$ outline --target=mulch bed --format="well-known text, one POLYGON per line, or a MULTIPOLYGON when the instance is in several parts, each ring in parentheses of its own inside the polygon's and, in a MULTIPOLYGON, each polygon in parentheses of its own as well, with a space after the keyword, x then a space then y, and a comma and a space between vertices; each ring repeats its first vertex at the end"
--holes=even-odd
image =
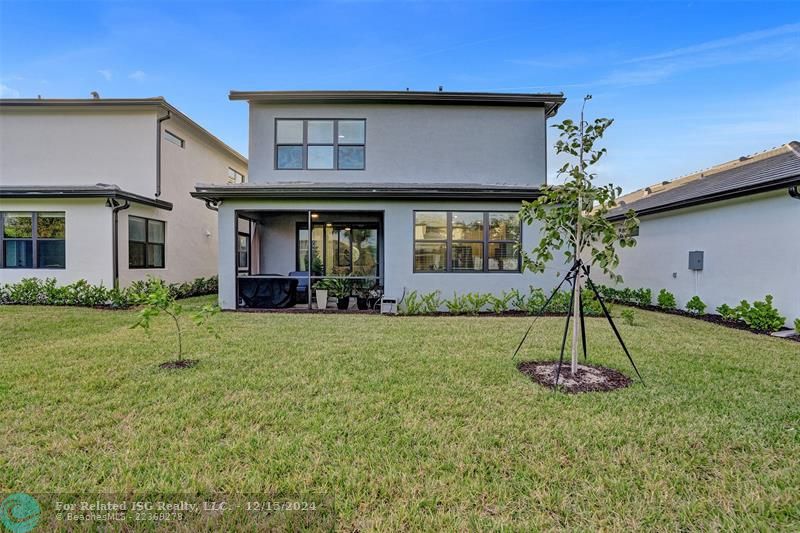
POLYGON ((180 360, 170 361, 160 364, 158 368, 170 370, 191 368, 197 365, 199 361, 194 359, 182 359, 180 360))
MULTIPOLYGON (((611 391, 629 386, 633 380, 616 370, 600 366, 587 364, 579 364, 576 375, 572 374, 569 362, 565 362, 562 366, 558 382, 558 389, 568 393, 597 392, 611 391)), ((535 382, 549 389, 553 389, 558 365, 558 361, 528 361, 517 364, 517 369, 535 382)))
POLYGON ((783 338, 797 342, 800 342, 800 334, 796 334, 783 338))

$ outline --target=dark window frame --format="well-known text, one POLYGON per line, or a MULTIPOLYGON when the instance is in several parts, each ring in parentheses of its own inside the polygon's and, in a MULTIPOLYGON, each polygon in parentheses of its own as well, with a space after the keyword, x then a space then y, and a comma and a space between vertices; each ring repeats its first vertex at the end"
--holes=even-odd
POLYGON ((517 269, 489 269, 489 248, 491 244, 498 244, 505 243, 521 245, 523 237, 522 221, 518 219, 519 227, 518 240, 498 239, 491 239, 489 223, 491 214, 499 213, 519 215, 517 211, 510 211, 499 209, 486 211, 482 210, 460 209, 447 210, 435 209, 418 209, 412 211, 412 273, 417 274, 504 274, 518 274, 522 272, 522 258, 520 253, 517 254, 517 269), (482 240, 453 240, 452 235, 452 213, 483 213, 483 233, 482 240), (446 239, 416 239, 416 213, 427 213, 446 213, 446 239), (417 243, 445 244, 445 269, 435 271, 416 269, 416 257, 417 243), (482 266, 481 270, 454 269, 452 264, 454 244, 470 244, 481 243, 483 248, 482 266))
POLYGON ((169 142, 177 146, 182 149, 186 148, 185 147, 185 140, 179 136, 170 131, 166 129, 164 131, 164 139, 169 142))
POLYGON ((48 270, 66 270, 66 211, 31 211, 15 210, 13 211, 0 211, 0 269, 25 269, 48 270), (64 243, 64 266, 39 267, 38 241, 55 242, 60 241, 64 243), (24 241, 30 241, 32 249, 31 252, 31 266, 7 266, 5 254, 5 241, 11 241, 15 242, 24 241), (31 238, 19 237, 5 238, 5 219, 8 213, 23 213, 31 215, 31 238), (45 214, 64 214, 64 238, 47 238, 38 236, 38 217, 45 214))
POLYGON ((228 167, 228 178, 231 183, 246 183, 246 176, 244 173, 240 172, 232 167, 228 167))
MULTIPOLYGON (((373 229, 377 231, 376 270, 375 278, 380 278, 383 267, 382 262, 382 226, 381 222, 358 221, 360 222, 335 221, 329 223, 335 226, 339 226, 362 229, 373 229)), ((327 240, 325 237, 325 229, 328 222, 318 222, 312 221, 312 227, 308 237, 309 247, 313 239, 313 230, 315 226, 323 228, 322 250, 320 250, 320 256, 322 264, 322 270, 321 277, 338 277, 335 275, 327 275, 327 240)), ((300 259, 300 232, 307 229, 307 222, 297 222, 295 230, 295 270, 299 272, 306 272, 306 270, 301 270, 300 259)), ((353 275, 352 252, 353 247, 352 236, 350 242, 350 275, 353 275)), ((370 276, 355 276, 358 277, 372 277, 370 276)))
POLYGON ((363 171, 367 168, 366 156, 367 118, 275 118, 274 120, 273 138, 274 154, 274 169, 282 171, 363 171), (332 143, 325 143, 309 142, 308 135, 308 122, 328 121, 333 122, 333 136, 332 143), (315 146, 332 147, 333 153, 332 168, 308 168, 308 149, 315 146), (359 121, 363 123, 364 135, 364 143, 339 142, 338 134, 339 130, 339 122, 351 122, 359 121), (282 121, 290 122, 295 121, 302 122, 302 143, 278 143, 278 123, 282 121), (364 154, 362 168, 340 168, 339 159, 339 146, 344 147, 362 147, 364 154), (278 163, 278 153, 280 147, 301 147, 301 160, 300 167, 294 168, 281 168, 278 163))
POLYGON ((134 215, 129 215, 128 232, 128 268, 132 270, 148 270, 153 269, 162 270, 166 268, 166 244, 167 236, 166 221, 155 219, 134 215), (130 234, 130 220, 131 218, 145 221, 145 241, 132 241, 130 234), (144 244, 144 266, 131 265, 130 243, 132 242, 140 244, 144 244), (149 242, 149 226, 150 222, 162 223, 164 230, 164 234, 163 243, 149 242), (160 245, 162 248, 162 254, 163 262, 162 266, 148 266, 150 262, 149 251, 148 245, 160 245))
POLYGON ((237 234, 237 274, 245 273, 249 274, 251 269, 251 233, 239 231, 237 234), (246 266, 241 266, 239 262, 239 254, 243 253, 246 255, 246 266), (241 237, 244 237, 246 245, 243 252, 239 246, 241 237))

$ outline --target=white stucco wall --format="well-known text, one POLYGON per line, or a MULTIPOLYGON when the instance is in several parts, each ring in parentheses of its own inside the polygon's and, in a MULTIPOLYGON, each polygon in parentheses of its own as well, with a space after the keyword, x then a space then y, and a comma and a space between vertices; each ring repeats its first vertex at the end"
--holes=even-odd
POLYGON ((786 190, 773 192, 642 217, 636 248, 621 250, 621 264, 618 271, 624 278, 624 287, 650 287, 655 294, 663 287, 675 295, 681 308, 694 295, 698 295, 708 306, 710 312, 723 303, 735 306, 743 299, 750 301, 761 300, 767 294, 774 295, 774 304, 788 320, 787 325, 800 314, 800 201, 790 198, 786 190), (698 273, 688 269, 688 252, 696 250, 704 251, 704 269, 698 273))
POLYGON ((169 282, 190 281, 198 277, 209 277, 217 274, 218 233, 216 212, 206 208, 203 201, 192 198, 190 194, 196 183, 208 183, 223 184, 227 182, 229 166, 246 175, 248 171, 247 164, 217 146, 176 116, 162 123, 162 128, 175 134, 185 140, 183 148, 162 138, 162 189, 160 199, 173 203, 173 209, 169 211, 134 204, 130 209, 120 212, 120 281, 123 286, 152 274, 169 282), (165 269, 130 269, 128 258, 128 215, 140 216, 166 221, 165 269))
POLYGON ((546 176, 546 145, 545 116, 542 108, 487 106, 407 105, 309 105, 297 106, 254 103, 250 106, 250 183, 306 181, 311 182, 456 183, 503 184, 534 186, 544 184, 546 176), (276 170, 274 155, 275 118, 366 119, 365 171, 276 170))
MULTIPOLYGON (((367 201, 305 200, 266 201, 226 200, 219 209, 220 252, 219 257, 220 304, 225 310, 235 308, 235 210, 261 209, 334 210, 384 211, 384 256, 385 268, 384 289, 387 296, 401 297, 404 289, 426 292, 441 290, 443 297, 450 297, 455 292, 460 294, 475 291, 496 293, 513 288, 527 290, 532 285, 546 289, 553 288, 558 279, 556 273, 564 274, 566 269, 552 269, 541 275, 526 273, 413 273, 413 210, 480 210, 517 211, 521 205, 517 202, 498 201, 488 202, 441 201, 367 201)), ((538 242, 539 232, 536 227, 524 226, 522 236, 523 246, 529 250, 538 242)), ((288 248, 286 252, 289 261, 294 263, 295 245, 287 242, 288 248)), ((288 270, 276 273, 288 274, 288 270)))
POLYGON ((42 199, 38 200, 16 199, 0 199, 0 211, 18 211, 27 212, 48 211, 65 212, 65 249, 66 269, 8 269, 0 268, 0 283, 15 283, 24 278, 55 278, 59 284, 65 284, 84 279, 93 284, 102 284, 108 287, 113 286, 112 273, 112 221, 111 210, 106 207, 104 199, 42 199))
POLYGON ((85 109, 81 108, 66 109, 42 108, 4 108, 0 109, 0 184, 25 186, 114 184, 127 191, 151 197, 155 194, 156 180, 156 145, 155 141, 157 110, 153 108, 135 110, 122 108, 85 109))
MULTIPOLYGON (((91 185, 103 183, 116 185, 125 191, 151 198, 156 196, 156 142, 157 118, 166 112, 156 105, 147 108, 109 107, 79 107, 66 109, 50 107, 0 108, 0 185, 39 186, 91 185)), ((196 182, 226 184, 229 167, 248 175, 247 162, 236 157, 189 123, 174 114, 161 126, 185 140, 183 148, 161 138, 161 199, 174 204, 171 211, 134 204, 119 214, 119 270, 121 286, 151 274, 171 282, 188 281, 201 276, 206 277, 217 274, 217 214, 190 196, 196 182), (166 269, 128 269, 128 218, 130 214, 166 221, 166 269)), ((26 277, 53 277, 68 282, 83 278, 110 286, 113 282, 111 241, 112 221, 111 210, 104 206, 104 199, 87 201, 40 201, 58 212, 62 204, 68 206, 67 271, 57 271, 0 269, 1 280, 12 281, 26 277)), ((2 210, 10 210, 26 202, 1 201, 2 210)))

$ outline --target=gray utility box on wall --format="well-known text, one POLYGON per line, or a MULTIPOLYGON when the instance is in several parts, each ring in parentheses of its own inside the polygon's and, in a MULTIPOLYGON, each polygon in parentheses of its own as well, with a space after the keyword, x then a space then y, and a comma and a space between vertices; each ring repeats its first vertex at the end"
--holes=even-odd
POLYGON ((703 270, 704 260, 704 251, 689 251, 689 261, 688 268, 691 270, 699 271, 703 270))

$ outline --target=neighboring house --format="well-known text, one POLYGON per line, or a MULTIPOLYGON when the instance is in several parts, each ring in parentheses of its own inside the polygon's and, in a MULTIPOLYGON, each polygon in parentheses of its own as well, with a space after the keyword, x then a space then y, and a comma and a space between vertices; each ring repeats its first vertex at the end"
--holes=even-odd
POLYGON ((217 274, 217 223, 215 214, 191 198, 190 193, 197 180, 221 183, 231 180, 246 181, 247 160, 160 97, 141 99, 93 99, 89 100, 5 99, 0 101, 0 283, 16 282, 25 277, 56 278, 60 284, 81 280, 112 287, 117 281, 124 286, 149 274, 174 283, 217 274))
POLYGON ((474 291, 498 293, 515 287, 527 291, 530 284, 551 288, 556 273, 540 276, 521 273, 516 247, 520 242, 528 250, 539 241, 538 228, 521 226, 516 216, 522 201, 535 198, 546 181, 546 119, 555 115, 565 97, 557 94, 505 94, 433 92, 332 91, 231 92, 230 100, 246 100, 250 106, 250 178, 248 184, 219 186, 200 184, 193 195, 219 208, 219 246, 220 304, 224 309, 299 304, 311 305, 311 292, 305 289, 320 277, 347 277, 364 287, 381 286, 385 295, 399 299, 410 291, 441 291, 443 298, 474 291), (286 278, 298 280, 295 302, 281 298, 293 288, 286 278))
POLYGON ((800 143, 793 141, 778 148, 723 164, 682 178, 643 189, 622 197, 621 206, 609 215, 614 220, 620 220, 626 210, 635 209, 641 222, 636 247, 622 249, 619 270, 626 287, 650 287, 656 292, 662 288, 674 293, 681 308, 696 294, 707 304, 710 312, 723 303, 735 306, 743 299, 762 300, 766 294, 774 295, 774 304, 790 322, 800 314, 800 143))

